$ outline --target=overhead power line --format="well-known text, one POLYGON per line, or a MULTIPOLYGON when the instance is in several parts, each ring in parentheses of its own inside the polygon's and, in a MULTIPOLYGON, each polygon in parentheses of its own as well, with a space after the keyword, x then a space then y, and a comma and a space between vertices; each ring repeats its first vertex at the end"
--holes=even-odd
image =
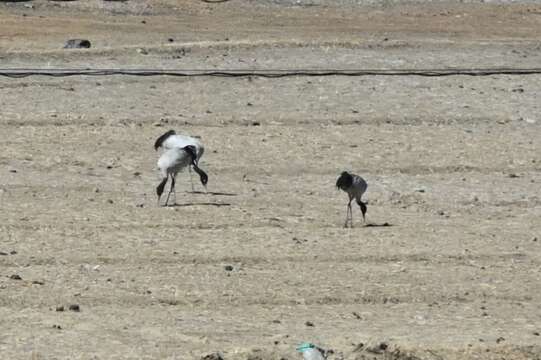
POLYGON ((77 68, 73 69, 65 68, 50 69, 18 68, 16 69, 0 69, 0 76, 15 78, 34 76, 64 77, 71 76, 106 76, 115 75, 138 76, 167 76, 190 77, 254 77, 276 78, 300 76, 417 76, 431 77, 452 76, 479 76, 502 75, 524 75, 541 74, 541 68, 460 68, 438 69, 314 69, 123 69, 119 68, 103 69, 77 68))

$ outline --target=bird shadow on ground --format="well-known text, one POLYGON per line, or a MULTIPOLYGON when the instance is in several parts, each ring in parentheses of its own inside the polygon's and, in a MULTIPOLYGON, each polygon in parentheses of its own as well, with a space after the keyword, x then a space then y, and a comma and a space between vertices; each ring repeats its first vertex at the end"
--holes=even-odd
POLYGON ((387 222, 383 222, 385 223, 368 223, 365 225, 363 226, 368 227, 388 227, 395 226, 387 222))
POLYGON ((191 203, 177 204, 166 205, 169 207, 180 207, 199 206, 214 206, 218 207, 227 206, 231 206, 231 204, 229 203, 222 203, 204 202, 195 202, 191 203))
POLYGON ((186 193, 195 194, 203 194, 219 196, 238 196, 238 194, 234 193, 219 192, 215 192, 207 191, 209 192, 199 191, 186 191, 186 193))

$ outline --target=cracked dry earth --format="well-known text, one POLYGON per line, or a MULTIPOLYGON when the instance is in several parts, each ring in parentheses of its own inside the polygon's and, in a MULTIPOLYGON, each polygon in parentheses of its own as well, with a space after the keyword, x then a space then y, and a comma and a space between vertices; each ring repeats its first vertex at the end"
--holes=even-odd
MULTIPOLYGON (((223 78, 128 77, 0 78, 0 351, 2 359, 201 359, 300 359, 295 345, 306 340, 332 351, 328 359, 539 359, 541 355, 541 154, 540 75, 480 77, 349 77, 223 78), (191 191, 188 174, 179 174, 175 207, 156 207, 157 154, 152 147, 154 139, 170 128, 201 137, 207 148, 200 166, 210 174, 209 192, 191 191), (368 224, 364 227, 358 209, 354 209, 355 228, 343 229, 347 197, 333 186, 343 168, 360 174, 368 180, 368 224)), ((541 59, 541 7, 537 4, 373 3, 340 1, 335 4, 232 0, 224 3, 156 1, 101 2, 92 0, 67 2, 34 1, 0 4, 0 55, 2 67, 253 68, 328 68, 535 67, 541 59), (89 50, 61 50, 64 40, 83 36, 94 43, 89 50)))

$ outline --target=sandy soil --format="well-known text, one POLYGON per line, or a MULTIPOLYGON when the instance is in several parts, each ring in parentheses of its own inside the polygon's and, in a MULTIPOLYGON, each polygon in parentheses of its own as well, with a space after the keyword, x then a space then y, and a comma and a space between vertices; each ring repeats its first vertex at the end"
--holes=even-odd
MULTIPOLYGON (((364 77, 210 78, 140 77, 0 78, 0 355, 4 359, 198 359, 218 353, 225 359, 301 359, 294 346, 307 340, 332 351, 328 359, 541 359, 541 114, 541 75, 518 76, 496 75, 484 77, 364 77), (210 175, 209 193, 191 192, 188 174, 180 174, 175 207, 157 207, 154 139, 169 128, 203 138, 207 150, 200 164, 210 175), (364 227, 358 209, 354 211, 355 229, 343 229, 346 195, 334 189, 335 179, 344 168, 363 175, 368 180, 368 224, 364 227)), ((69 68, 357 68, 538 67, 541 59, 541 6, 536 4, 391 2, 337 2, 239 1, 211 4, 195 1, 146 1, 106 2, 92 0, 67 2, 40 1, 0 3, 0 67, 69 68), (87 37, 94 46, 88 50, 63 50, 65 39, 87 37)))

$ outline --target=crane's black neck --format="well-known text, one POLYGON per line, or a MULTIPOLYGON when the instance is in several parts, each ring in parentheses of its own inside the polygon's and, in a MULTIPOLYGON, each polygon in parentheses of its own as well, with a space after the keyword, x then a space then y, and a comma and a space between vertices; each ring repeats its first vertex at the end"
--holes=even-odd
POLYGON ((191 158, 191 165, 192 165, 195 172, 200 176, 200 181, 205 187, 208 181, 208 175, 201 169, 198 166, 196 151, 196 147, 192 145, 187 146, 182 149, 187 152, 191 158))

